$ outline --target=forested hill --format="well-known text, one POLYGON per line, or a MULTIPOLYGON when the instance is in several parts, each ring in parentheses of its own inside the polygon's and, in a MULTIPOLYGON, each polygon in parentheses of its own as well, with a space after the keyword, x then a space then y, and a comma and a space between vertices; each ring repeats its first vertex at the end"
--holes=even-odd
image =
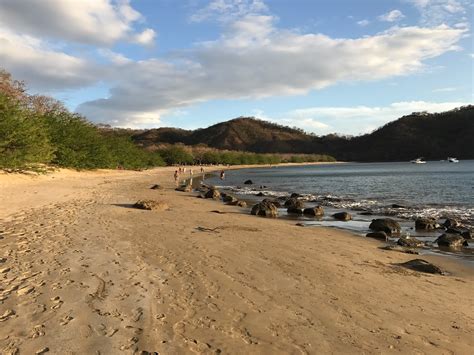
POLYGON ((454 156, 460 159, 474 159, 474 145, 472 141, 474 134, 474 106, 468 106, 442 113, 433 114, 423 113, 414 113, 389 123, 370 134, 354 137, 343 137, 336 135, 317 136, 308 134, 301 130, 282 126, 253 118, 239 118, 194 131, 169 128, 154 129, 134 134, 133 139, 137 144, 148 147, 165 143, 182 143, 188 145, 204 144, 216 148, 249 151, 261 153, 306 153, 329 154, 340 160, 355 161, 405 161, 420 156, 430 159, 444 159, 448 156, 454 156))

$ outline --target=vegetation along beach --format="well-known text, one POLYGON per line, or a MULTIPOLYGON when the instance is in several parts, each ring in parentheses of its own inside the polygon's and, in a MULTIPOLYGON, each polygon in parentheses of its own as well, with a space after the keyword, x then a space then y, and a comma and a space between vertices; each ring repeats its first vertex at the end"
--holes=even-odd
POLYGON ((37 354, 139 354, 473 354, 474 344, 474 114, 472 78, 472 5, 468 0, 304 1, 243 0, 151 1, 124 0, 0 0, 0 355, 37 354))

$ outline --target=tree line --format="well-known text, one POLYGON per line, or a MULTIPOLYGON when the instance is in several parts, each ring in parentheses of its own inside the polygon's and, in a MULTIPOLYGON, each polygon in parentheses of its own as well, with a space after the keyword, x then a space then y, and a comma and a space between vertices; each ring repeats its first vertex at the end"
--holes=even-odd
POLYGON ((132 140, 131 135, 124 130, 105 129, 95 125, 79 114, 71 112, 59 101, 47 96, 28 94, 24 82, 13 79, 9 73, 0 69, 0 168, 13 170, 38 169, 45 165, 81 169, 113 168, 134 169, 143 169, 158 166, 182 164, 276 164, 287 161, 297 162, 331 160, 331 156, 301 155, 288 156, 273 154, 260 154, 231 151, 221 151, 200 146, 192 147, 180 145, 168 145, 156 150, 150 150, 137 146, 132 140))

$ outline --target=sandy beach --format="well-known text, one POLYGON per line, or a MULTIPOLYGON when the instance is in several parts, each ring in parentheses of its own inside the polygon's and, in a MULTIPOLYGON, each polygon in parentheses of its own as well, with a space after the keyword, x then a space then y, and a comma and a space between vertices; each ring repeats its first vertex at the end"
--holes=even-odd
POLYGON ((174 190, 173 167, 138 172, 120 171, 75 172, 64 170, 41 177, 0 173, 0 353, 5 354, 253 354, 471 354, 474 347, 474 275, 470 267, 447 257, 422 256, 446 271, 447 275, 433 275, 410 270, 397 265, 419 256, 379 249, 384 244, 335 229, 297 227, 294 221, 269 219, 251 216, 248 210, 174 190), (132 204, 141 199, 161 201, 165 208, 159 211, 132 209, 132 204), (149 189, 154 184, 161 184, 162 190, 149 189))

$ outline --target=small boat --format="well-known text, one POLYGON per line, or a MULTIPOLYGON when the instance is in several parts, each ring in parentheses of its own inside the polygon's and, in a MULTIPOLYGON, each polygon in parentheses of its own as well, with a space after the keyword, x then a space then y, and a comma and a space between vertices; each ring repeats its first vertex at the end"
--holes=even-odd
POLYGON ((417 158, 413 160, 409 161, 412 163, 417 164, 425 164, 426 162, 427 161, 423 160, 423 157, 418 157, 420 158, 417 158))
POLYGON ((451 157, 449 157, 447 158, 448 162, 455 163, 459 163, 459 160, 457 158, 451 157))

